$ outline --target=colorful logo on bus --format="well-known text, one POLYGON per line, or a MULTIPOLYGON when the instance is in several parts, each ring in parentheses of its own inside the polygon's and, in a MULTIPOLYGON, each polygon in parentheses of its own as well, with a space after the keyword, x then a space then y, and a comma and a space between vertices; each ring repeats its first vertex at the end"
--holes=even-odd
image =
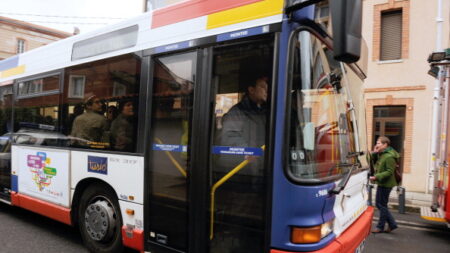
POLYGON ((107 159, 106 157, 88 156, 88 172, 103 174, 107 175, 108 170, 107 159))
POLYGON ((52 178, 57 175, 57 169, 50 167, 51 161, 45 152, 37 152, 37 155, 27 155, 27 164, 32 174, 32 179, 36 184, 39 190, 42 191, 51 184, 52 178))

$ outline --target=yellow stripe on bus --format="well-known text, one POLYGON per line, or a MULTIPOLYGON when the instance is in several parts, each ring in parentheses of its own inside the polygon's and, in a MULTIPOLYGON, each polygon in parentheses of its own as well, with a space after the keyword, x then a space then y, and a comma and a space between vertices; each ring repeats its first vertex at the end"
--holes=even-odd
POLYGON ((210 29, 238 23, 252 20, 280 14, 282 14, 284 1, 282 0, 262 0, 262 1, 228 10, 208 15, 207 25, 207 29, 210 29))
POLYGON ((23 65, 13 68, 0 72, 0 77, 3 78, 4 78, 16 75, 21 74, 25 72, 25 65, 23 65))

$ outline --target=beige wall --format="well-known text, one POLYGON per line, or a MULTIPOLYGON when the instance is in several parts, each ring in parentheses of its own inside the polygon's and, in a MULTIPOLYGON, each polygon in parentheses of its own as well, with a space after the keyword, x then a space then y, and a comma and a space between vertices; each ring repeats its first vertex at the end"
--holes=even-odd
MULTIPOLYGON (((17 41, 19 38, 26 41, 25 52, 35 48, 48 44, 62 38, 54 36, 27 29, 22 27, 8 24, 0 23, 0 59, 8 58, 16 54, 17 46, 17 41)), ((69 36, 69 34, 66 35, 69 36)))
MULTIPOLYGON (((436 41, 436 28, 437 0, 408 0, 409 4, 405 4, 405 1, 383 0, 365 0, 363 8, 363 36, 368 45, 368 77, 365 82, 366 91, 365 96, 368 107, 370 106, 383 104, 387 105, 392 104, 412 103, 412 108, 407 107, 407 114, 411 114, 412 122, 406 122, 406 132, 405 147, 410 145, 409 154, 405 154, 405 159, 409 159, 404 176, 404 185, 407 191, 420 192, 426 192, 429 165, 431 157, 430 153, 432 97, 435 79, 427 74, 429 66, 426 60, 429 54, 435 49, 436 41), (408 7, 403 10, 403 16, 407 15, 409 7, 409 24, 403 28, 403 32, 407 32, 408 36, 402 40, 403 46, 407 46, 407 52, 402 54, 402 59, 394 62, 381 62, 375 57, 379 48, 376 44, 379 31, 376 25, 376 10, 380 8, 397 6, 401 3, 408 7)), ((443 0, 442 15, 444 20, 442 34, 442 45, 445 49, 449 45, 449 1, 443 0)), ((371 118, 370 112, 372 108, 368 108, 367 113, 371 118)), ((373 121, 368 118, 368 123, 373 121)))

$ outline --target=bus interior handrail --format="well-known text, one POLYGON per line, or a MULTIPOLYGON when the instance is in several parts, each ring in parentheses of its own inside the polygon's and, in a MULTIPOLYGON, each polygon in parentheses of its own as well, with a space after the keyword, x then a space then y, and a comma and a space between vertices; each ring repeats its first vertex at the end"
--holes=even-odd
MULTIPOLYGON (((185 178, 187 177, 187 173, 186 170, 182 168, 182 167, 176 160, 169 151, 166 150, 165 153, 171 161, 173 164, 185 178)), ((160 144, 164 144, 159 138, 155 137, 154 140, 160 144)))
MULTIPOLYGON (((249 163, 250 163, 251 159, 252 158, 247 158, 239 164, 214 184, 211 189, 210 196, 211 194, 210 213, 210 240, 212 240, 214 236, 214 219, 215 199, 215 194, 216 190, 233 176, 237 173, 249 163)), ((264 145, 260 147, 264 152, 265 148, 265 145, 264 145)))

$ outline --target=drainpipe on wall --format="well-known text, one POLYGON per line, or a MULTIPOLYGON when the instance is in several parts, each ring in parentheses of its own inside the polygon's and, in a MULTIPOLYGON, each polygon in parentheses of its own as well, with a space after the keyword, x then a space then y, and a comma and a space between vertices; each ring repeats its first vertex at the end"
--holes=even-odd
MULTIPOLYGON (((439 165, 438 156, 439 149, 438 145, 440 138, 439 134, 440 126, 440 111, 441 89, 441 83, 442 67, 439 67, 439 74, 435 82, 433 93, 433 101, 432 124, 431 147, 431 158, 429 172, 429 179, 427 183, 427 193, 433 192, 438 180, 439 165)), ((436 41, 436 52, 442 51, 442 31, 443 19, 441 15, 442 9, 442 0, 437 0, 437 6, 438 4, 436 22, 437 26, 436 41)), ((434 198, 434 193, 433 196, 433 203, 435 203, 434 198)))

